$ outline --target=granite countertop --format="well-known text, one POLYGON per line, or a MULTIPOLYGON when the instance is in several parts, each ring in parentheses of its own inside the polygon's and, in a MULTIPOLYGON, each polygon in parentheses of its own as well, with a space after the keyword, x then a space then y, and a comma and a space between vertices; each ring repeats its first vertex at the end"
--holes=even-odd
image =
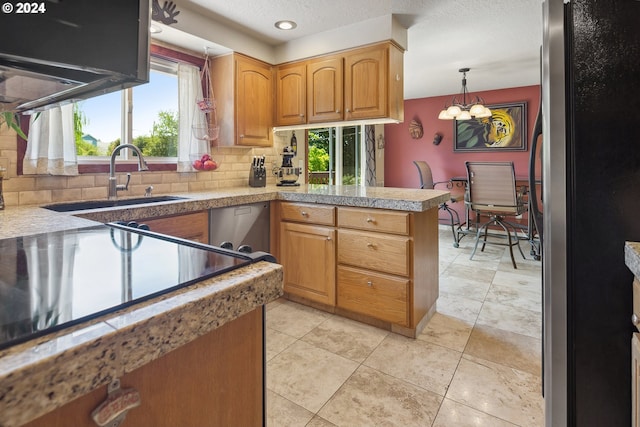
POLYGON ((636 277, 640 277, 640 242, 625 242, 625 261, 626 265, 636 277))
POLYGON ((114 379, 134 370, 254 309, 278 298, 282 293, 283 270, 280 265, 262 261, 203 281, 150 301, 107 315, 95 320, 0 351, 0 425, 4 427, 19 426, 97 388, 108 384, 114 379))
MULTIPOLYGON (((258 262, 165 295, 82 324, 11 347, 0 352, 0 426, 20 425, 46 413, 149 362, 242 315, 279 297, 282 293, 283 274, 281 265, 264 262, 258 262), (151 341, 164 344, 148 346, 151 341)), ((447 191, 375 187, 302 185, 298 187, 271 186, 260 188, 243 187, 196 193, 172 194, 186 199, 139 205, 60 213, 37 206, 9 207, 0 211, 0 239, 84 227, 106 222, 158 217, 249 203, 279 200, 420 212, 436 207, 450 197, 447 191)))
POLYGON ((374 208, 419 212, 433 208, 448 200, 450 193, 446 191, 381 187, 336 186, 322 185, 302 185, 298 187, 286 187, 270 186, 258 188, 245 187, 227 188, 209 192, 181 193, 172 194, 186 199, 161 202, 149 204, 60 213, 44 209, 38 206, 8 207, 4 210, 0 210, 0 238, 15 237, 49 231, 55 231, 92 225, 97 221, 102 223, 174 215, 220 207, 275 200, 374 208))

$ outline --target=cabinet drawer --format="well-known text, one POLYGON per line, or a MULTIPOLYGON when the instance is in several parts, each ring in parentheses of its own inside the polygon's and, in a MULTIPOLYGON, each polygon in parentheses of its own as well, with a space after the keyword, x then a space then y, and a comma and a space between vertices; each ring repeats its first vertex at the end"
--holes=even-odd
POLYGON ((385 234, 364 232, 339 229, 338 234, 338 263, 350 265, 378 271, 385 273, 409 276, 410 270, 411 241, 409 238, 385 234))
POLYGON ((304 204, 302 203, 280 203, 280 212, 281 220, 288 221, 292 221, 317 224, 322 225, 328 225, 333 226, 335 223, 334 206, 304 204))
POLYGON ((410 214, 407 212, 403 212, 380 210, 371 209, 343 208, 341 206, 338 210, 338 226, 341 227, 405 235, 409 235, 409 220, 410 214))
POLYGON ((337 273, 337 306, 355 312, 368 315, 372 317, 408 327, 411 325, 407 308, 409 304, 409 280, 339 265, 337 273))

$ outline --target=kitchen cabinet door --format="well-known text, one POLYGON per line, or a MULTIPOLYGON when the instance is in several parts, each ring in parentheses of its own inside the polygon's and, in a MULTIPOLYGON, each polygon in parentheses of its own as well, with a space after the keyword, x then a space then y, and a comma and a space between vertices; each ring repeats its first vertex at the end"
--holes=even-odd
POLYGON ((383 44, 355 50, 345 56, 345 92, 344 96, 345 114, 345 120, 353 120, 379 118, 389 118, 402 121, 404 117, 403 84, 403 53, 399 48, 390 43, 383 44))
POLYGON ((335 232, 333 228, 296 223, 282 222, 280 230, 280 262, 284 268, 284 291, 304 298, 331 306, 335 306, 335 232))
POLYGON ((332 121, 338 121, 343 119, 343 60, 342 56, 326 56, 319 59, 310 61, 307 68, 307 100, 308 122, 313 123, 332 121))
POLYGON ((275 109, 276 115, 275 119, 276 125, 283 126, 301 124, 306 123, 306 88, 307 84, 306 77, 306 63, 296 63, 281 66, 277 68, 276 75, 276 104, 275 109))
POLYGON ((387 65, 388 58, 387 50, 376 47, 355 52, 345 57, 345 85, 347 89, 345 95, 345 120, 379 117, 383 117, 386 111, 387 65))
POLYGON ((254 146, 272 146, 273 97, 273 79, 270 65, 239 55, 236 58, 236 123, 237 145, 254 146))

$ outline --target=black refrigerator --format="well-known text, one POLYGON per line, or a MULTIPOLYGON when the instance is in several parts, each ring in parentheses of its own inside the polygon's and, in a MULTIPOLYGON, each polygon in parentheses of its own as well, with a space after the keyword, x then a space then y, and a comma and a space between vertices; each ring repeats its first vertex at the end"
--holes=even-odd
POLYGON ((543 0, 542 95, 542 145, 540 158, 542 162, 543 296, 543 344, 545 416, 547 426, 629 426, 631 421, 631 393, 632 283, 633 277, 624 262, 624 241, 640 241, 640 0, 543 0))

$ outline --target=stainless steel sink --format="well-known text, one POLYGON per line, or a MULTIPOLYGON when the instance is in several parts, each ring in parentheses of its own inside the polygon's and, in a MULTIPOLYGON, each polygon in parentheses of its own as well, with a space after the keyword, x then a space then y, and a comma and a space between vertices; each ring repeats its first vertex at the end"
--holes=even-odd
POLYGON ((185 197, 169 196, 156 196, 152 197, 145 197, 129 199, 111 200, 104 200, 84 201, 69 203, 58 204, 43 206, 44 208, 58 212, 66 212, 105 208, 135 205, 140 205, 159 202, 181 200, 186 199, 185 197))

